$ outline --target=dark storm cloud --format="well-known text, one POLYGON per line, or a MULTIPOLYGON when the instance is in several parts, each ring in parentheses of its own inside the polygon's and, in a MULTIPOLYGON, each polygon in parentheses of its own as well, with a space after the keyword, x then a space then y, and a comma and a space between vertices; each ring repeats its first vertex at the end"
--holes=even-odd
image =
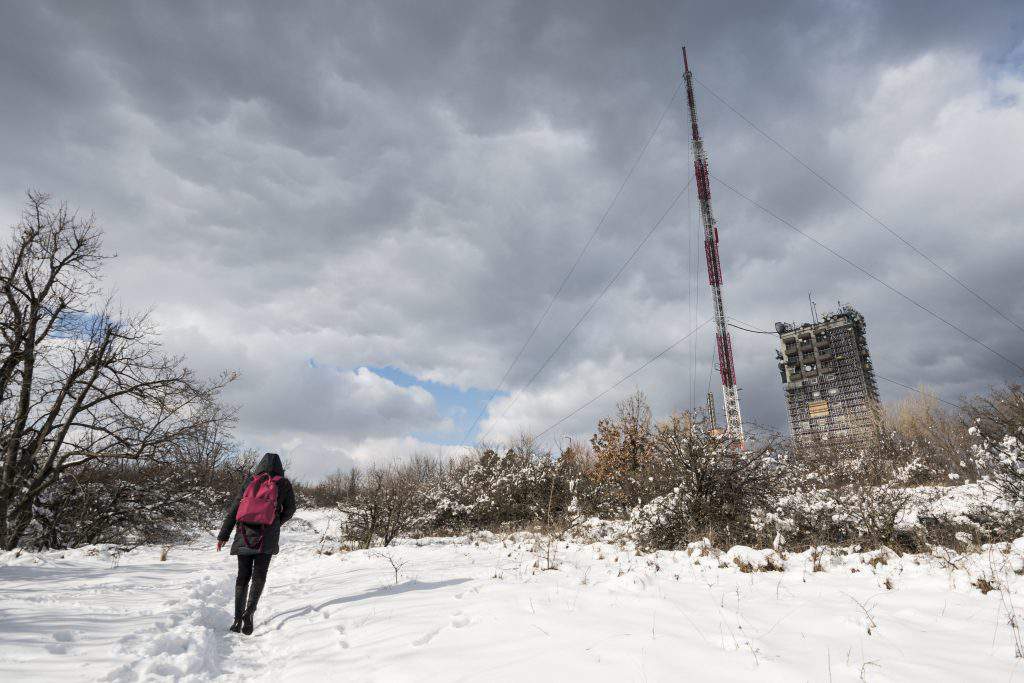
MULTIPOLYGON (((1023 144, 1022 13, 1016 3, 510 3, 31 4, 0 9, 0 188, 0 208, 13 222, 23 189, 36 186, 97 214, 119 256, 108 277, 129 305, 155 308, 171 346, 206 371, 238 366, 244 376, 229 398, 243 404, 242 438, 287 443, 308 473, 417 444, 408 434, 436 429, 441 420, 429 396, 357 368, 393 366, 422 379, 463 386, 494 387, 597 221, 679 81, 679 44, 687 43, 696 75, 822 173, 1019 321, 1024 311, 1014 286, 1022 256, 1019 150, 1023 144)), ((842 298, 865 311, 878 371, 908 384, 928 383, 951 399, 1011 376, 1015 370, 715 184, 713 190, 722 239, 730 313, 757 326, 806 317, 808 289, 824 308, 842 298)), ((705 278, 691 273, 698 225, 684 198, 609 294, 500 424, 501 400, 484 424, 496 434, 546 427, 710 314, 705 278)), ((748 127, 700 86, 696 93, 714 174, 1022 363, 1023 337, 748 127)), ((510 378, 512 388, 523 385, 691 175, 683 101, 679 98, 590 251, 510 378)), ((712 333, 708 328, 634 380, 663 412, 699 401, 708 384, 712 333)), ((783 427, 784 415, 770 336, 737 335, 738 364, 747 418, 783 427)), ((615 396, 561 427, 583 432, 615 396)))

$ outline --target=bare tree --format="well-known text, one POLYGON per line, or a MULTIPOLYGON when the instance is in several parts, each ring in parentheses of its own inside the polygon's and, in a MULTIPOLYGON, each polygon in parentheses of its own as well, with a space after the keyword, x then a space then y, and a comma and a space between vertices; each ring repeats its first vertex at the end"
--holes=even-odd
POLYGON ((297 494, 303 496, 303 500, 316 507, 338 507, 354 499, 359 491, 360 482, 363 478, 362 471, 354 465, 350 470, 344 472, 340 470, 326 476, 321 481, 306 485, 293 481, 297 494))
POLYGON ((199 380, 178 358, 163 354, 147 315, 116 312, 109 299, 97 307, 101 267, 106 257, 101 250, 101 233, 92 218, 82 219, 63 205, 52 207, 49 196, 30 190, 21 222, 14 227, 11 240, 0 249, 0 449, 3 455, 0 476, 0 545, 8 549, 16 547, 32 519, 34 502, 64 474, 101 459, 157 461, 202 431, 224 424, 225 412, 214 408, 219 390, 235 376, 227 374, 210 383, 199 380))
POLYGON ((657 494, 655 485, 659 481, 658 468, 659 464, 654 445, 654 430, 652 414, 645 395, 639 390, 618 404, 616 417, 599 420, 596 433, 590 441, 596 458, 596 476, 611 512, 621 514, 635 506, 649 501, 657 494))
POLYGON ((424 511, 424 483, 431 473, 434 466, 428 458, 415 457, 406 463, 370 467, 361 473, 356 492, 338 507, 346 515, 344 533, 351 540, 357 541, 362 548, 370 548, 378 538, 382 546, 387 546, 399 535, 412 529, 417 519, 424 511))

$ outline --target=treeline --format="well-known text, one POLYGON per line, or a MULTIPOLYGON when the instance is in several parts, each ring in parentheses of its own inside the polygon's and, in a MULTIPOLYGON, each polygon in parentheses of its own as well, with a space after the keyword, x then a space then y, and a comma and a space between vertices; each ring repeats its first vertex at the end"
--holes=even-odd
POLYGON ((638 392, 620 404, 614 416, 601 420, 589 443, 574 442, 558 453, 541 450, 526 436, 502 448, 480 448, 466 456, 448 461, 424 457, 337 474, 299 491, 311 505, 337 507, 345 513, 347 538, 363 547, 390 543, 396 536, 456 534, 482 529, 511 531, 531 528, 549 534, 562 535, 590 517, 624 520, 631 539, 646 549, 675 549, 705 538, 722 547, 738 544, 795 548, 845 544, 915 550, 931 544, 978 543, 1021 535, 1024 506, 1024 470, 1020 450, 1024 427, 1024 395, 1020 386, 1007 386, 967 403, 962 411, 949 412, 928 396, 905 401, 880 416, 875 436, 861 447, 822 444, 813 448, 799 447, 766 431, 751 436, 743 449, 709 425, 702 415, 677 414, 656 422, 643 395, 638 392), (986 493, 966 509, 943 512, 930 506, 946 486, 976 481, 986 493))

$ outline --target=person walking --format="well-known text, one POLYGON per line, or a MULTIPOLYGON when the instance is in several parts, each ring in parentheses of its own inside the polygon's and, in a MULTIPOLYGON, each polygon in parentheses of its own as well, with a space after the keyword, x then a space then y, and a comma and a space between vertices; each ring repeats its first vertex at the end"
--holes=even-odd
POLYGON ((238 571, 235 588, 234 617, 230 630, 248 635, 253 633, 253 616, 263 590, 272 556, 279 552, 279 541, 281 525, 291 519, 297 509, 292 485, 284 476, 284 470, 279 454, 266 452, 253 476, 240 493, 227 513, 218 535, 216 548, 218 552, 235 531, 229 554, 238 556, 238 571))

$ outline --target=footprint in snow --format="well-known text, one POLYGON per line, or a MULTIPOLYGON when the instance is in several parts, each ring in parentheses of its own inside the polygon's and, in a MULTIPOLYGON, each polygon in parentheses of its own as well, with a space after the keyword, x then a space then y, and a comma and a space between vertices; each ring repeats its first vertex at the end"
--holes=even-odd
POLYGON ((479 592, 479 587, 475 586, 455 594, 453 597, 458 600, 462 600, 468 594, 474 594, 479 592))
POLYGON ((346 636, 346 627, 343 625, 341 625, 335 628, 338 634, 338 645, 343 649, 348 649, 350 646, 346 636))
POLYGON ((417 647, 425 645, 428 643, 440 632, 441 628, 439 627, 426 632, 412 641, 412 645, 417 647))
POLYGON ((52 654, 64 654, 68 653, 70 646, 76 639, 76 633, 69 630, 59 630, 52 633, 52 637, 55 642, 46 645, 45 649, 52 654))
POLYGON ((461 628, 466 626, 470 624, 471 622, 470 618, 460 612, 456 612, 451 615, 451 626, 455 628, 461 628))

